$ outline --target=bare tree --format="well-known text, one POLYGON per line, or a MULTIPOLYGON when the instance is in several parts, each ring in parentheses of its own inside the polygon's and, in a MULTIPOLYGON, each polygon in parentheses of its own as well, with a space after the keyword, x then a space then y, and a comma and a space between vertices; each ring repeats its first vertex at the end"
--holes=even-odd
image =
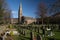
POLYGON ((38 5, 38 9, 36 14, 38 14, 36 15, 42 19, 42 26, 43 24, 43 20, 46 16, 47 12, 47 8, 45 4, 46 3, 41 3, 38 5))
POLYGON ((4 2, 3 0, 0 0, 0 21, 1 19, 0 23, 2 23, 3 15, 3 14, 4 8, 3 10, 2 6, 4 2))
POLYGON ((47 15, 47 11, 48 9, 45 3, 44 4, 43 2, 39 4, 38 7, 37 13, 36 13, 39 18, 41 18, 42 22, 42 31, 45 38, 45 27, 43 27, 44 21, 44 19, 47 15))
POLYGON ((0 0, 0 23, 6 23, 8 21, 6 20, 10 18, 11 10, 10 10, 6 1, 7 0, 0 0))
MULTIPOLYGON (((55 0, 55 1, 51 6, 49 13, 52 14, 51 16, 53 16, 51 19, 52 19, 54 20, 52 21, 53 20, 51 20, 53 24, 53 22, 54 21, 54 24, 55 23, 57 23, 57 18, 55 16, 55 20, 54 18, 53 14, 54 15, 58 14, 60 11, 60 0, 55 0)), ((58 16, 58 18, 59 18, 59 17, 58 16)), ((59 23, 59 22, 58 21, 58 23, 59 23)))
POLYGON ((4 13, 4 22, 6 23, 10 23, 11 21, 11 10, 7 9, 4 13))
POLYGON ((50 8, 50 13, 55 13, 53 14, 60 12, 60 0, 55 0, 57 1, 53 3, 51 9, 50 8))

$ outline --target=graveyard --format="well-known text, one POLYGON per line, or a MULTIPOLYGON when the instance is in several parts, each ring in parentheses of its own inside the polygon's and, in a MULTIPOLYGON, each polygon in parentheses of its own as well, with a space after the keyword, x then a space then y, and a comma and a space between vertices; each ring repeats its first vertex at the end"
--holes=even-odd
POLYGON ((17 37, 18 39, 20 38, 20 40, 33 40, 34 38, 35 37, 36 40, 37 40, 37 37, 40 37, 36 35, 40 35, 42 37, 42 40, 60 40, 60 37, 59 35, 60 33, 58 29, 53 29, 52 34, 51 34, 51 31, 50 34, 48 32, 46 29, 45 34, 43 34, 43 31, 41 30, 41 27, 40 27, 41 25, 37 25, 37 26, 36 25, 33 25, 33 26, 29 25, 28 26, 20 26, 19 28, 16 26, 17 29, 20 32, 19 38, 17 37), (43 35, 45 36, 43 37, 43 35), (39 28, 39 29, 38 28, 39 28), (49 35, 49 36, 48 35, 49 35), (51 36, 52 35, 52 36, 51 36))
POLYGON ((0 40, 60 40, 60 0, 50 0, 52 1, 48 0, 0 0, 0 40))

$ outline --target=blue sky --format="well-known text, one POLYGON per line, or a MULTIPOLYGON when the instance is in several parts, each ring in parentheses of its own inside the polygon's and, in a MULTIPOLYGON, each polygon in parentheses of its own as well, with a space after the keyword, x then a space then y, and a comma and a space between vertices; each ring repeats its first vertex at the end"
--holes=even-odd
MULTIPOLYGON (((46 3, 49 8, 49 3, 53 3, 54 0, 22 0, 22 6, 23 12, 23 16, 36 17, 35 13, 37 9, 38 4, 43 1, 44 2, 46 3)), ((11 10, 12 10, 13 18, 18 18, 18 11, 20 3, 20 0, 7 0, 8 5, 11 10)))

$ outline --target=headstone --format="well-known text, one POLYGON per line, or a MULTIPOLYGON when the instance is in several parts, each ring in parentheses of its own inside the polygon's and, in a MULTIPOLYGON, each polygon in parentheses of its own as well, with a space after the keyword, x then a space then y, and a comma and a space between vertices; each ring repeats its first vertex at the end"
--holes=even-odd
POLYGON ((38 28, 38 34, 39 32, 39 26, 38 28))
POLYGON ((36 26, 35 28, 35 33, 36 31, 36 26))
POLYGON ((37 40, 35 34, 34 36, 34 31, 33 33, 33 40, 37 40))
POLYGON ((30 40, 33 40, 32 33, 31 31, 30 34, 30 40))
POLYGON ((41 40, 41 36, 37 34, 37 40, 41 40))
POLYGON ((25 28, 23 31, 23 35, 25 35, 25 28))

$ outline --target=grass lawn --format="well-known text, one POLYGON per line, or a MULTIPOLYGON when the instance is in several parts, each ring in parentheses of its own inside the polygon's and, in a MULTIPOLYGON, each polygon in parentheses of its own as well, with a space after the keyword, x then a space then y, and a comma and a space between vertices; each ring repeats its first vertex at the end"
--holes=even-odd
POLYGON ((18 40, 19 36, 15 35, 11 37, 15 40, 18 40))
POLYGON ((54 37, 57 39, 60 39, 60 32, 53 32, 55 33, 54 37))
POLYGON ((49 37, 45 37, 49 39, 46 40, 53 38, 51 39, 60 40, 60 32, 54 31, 56 32, 52 32, 56 35, 49 37))

